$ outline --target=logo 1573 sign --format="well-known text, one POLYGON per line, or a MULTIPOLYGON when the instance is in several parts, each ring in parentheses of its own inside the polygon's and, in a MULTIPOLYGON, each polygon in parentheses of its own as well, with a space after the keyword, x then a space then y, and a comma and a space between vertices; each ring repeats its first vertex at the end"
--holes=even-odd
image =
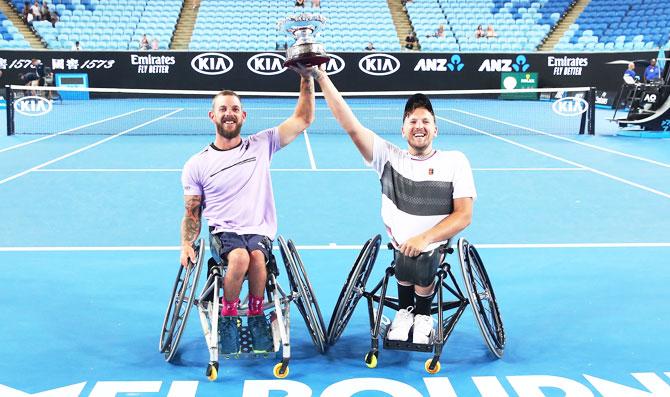
POLYGON ((228 56, 223 54, 210 52, 211 53, 206 53, 200 54, 192 59, 191 64, 192 67, 196 72, 207 75, 218 75, 223 74, 231 70, 233 66, 233 60, 228 56))
POLYGON ((572 116, 578 116, 582 114, 588 110, 588 105, 587 101, 582 98, 576 97, 567 97, 559 99, 552 104, 552 110, 558 115, 571 117, 572 116))
POLYGON ((19 113, 26 116, 40 116, 44 115, 48 113, 52 110, 52 102, 44 98, 36 96, 27 96, 19 99, 14 102, 14 109, 19 113))
POLYGON ((367 74, 375 76, 383 76, 395 73, 400 67, 400 63, 398 59, 391 55, 385 54, 370 54, 360 59, 359 64, 360 70, 367 74))

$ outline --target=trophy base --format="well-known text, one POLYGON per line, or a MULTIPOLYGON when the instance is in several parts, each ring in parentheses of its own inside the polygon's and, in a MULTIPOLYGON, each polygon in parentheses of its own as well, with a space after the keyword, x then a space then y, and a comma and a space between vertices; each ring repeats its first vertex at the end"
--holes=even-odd
POLYGON ((284 63, 284 67, 291 67, 300 64, 306 67, 318 66, 322 64, 327 63, 330 59, 328 55, 314 53, 312 54, 306 53, 308 54, 302 54, 298 57, 290 59, 287 59, 284 63))

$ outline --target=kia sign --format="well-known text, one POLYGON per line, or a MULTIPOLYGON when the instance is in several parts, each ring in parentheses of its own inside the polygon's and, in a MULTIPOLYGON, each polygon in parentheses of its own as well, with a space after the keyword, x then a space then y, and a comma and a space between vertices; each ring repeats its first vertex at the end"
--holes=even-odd
POLYGON ((330 76, 338 73, 344 70, 346 64, 344 60, 340 56, 333 54, 327 54, 330 58, 326 65, 326 74, 330 76))
POLYGON ((588 110, 588 102, 582 98, 576 97, 566 97, 560 99, 556 101, 552 104, 552 110, 558 115, 571 117, 574 116, 578 116, 584 113, 588 110))
POLYGON ((36 96, 26 96, 21 98, 20 98, 14 102, 14 109, 19 113, 26 116, 41 116, 46 114, 50 112, 52 108, 52 102, 48 99, 36 96))
POLYGON ((367 74, 375 76, 383 76, 392 74, 399 70, 400 66, 400 63, 398 59, 391 55, 385 54, 371 54, 362 58, 359 62, 359 66, 360 70, 367 74))
POLYGON ((247 67, 254 73, 262 75, 275 75, 280 74, 286 70, 283 63, 287 60, 284 56, 274 53, 261 53, 252 56, 247 62, 247 67))
POLYGON ((233 66, 233 62, 231 58, 223 54, 210 52, 201 54, 193 58, 191 62, 191 66, 196 72, 207 75, 218 75, 223 74, 231 70, 233 66))

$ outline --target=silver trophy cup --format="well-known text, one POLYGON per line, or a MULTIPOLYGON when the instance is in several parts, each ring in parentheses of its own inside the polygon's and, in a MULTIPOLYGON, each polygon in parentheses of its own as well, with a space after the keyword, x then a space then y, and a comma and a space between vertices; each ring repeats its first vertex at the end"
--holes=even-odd
POLYGON ((307 67, 320 65, 327 62, 330 58, 326 53, 322 44, 316 42, 315 36, 318 31, 322 29, 326 21, 324 17, 314 14, 300 14, 300 15, 289 17, 283 21, 283 28, 294 36, 296 42, 287 49, 286 59, 284 66, 289 67, 299 63, 307 67))

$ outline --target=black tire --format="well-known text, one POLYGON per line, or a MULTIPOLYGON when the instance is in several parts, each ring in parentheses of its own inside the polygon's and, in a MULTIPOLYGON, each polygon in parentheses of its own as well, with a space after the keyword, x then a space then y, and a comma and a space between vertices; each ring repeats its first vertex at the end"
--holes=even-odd
POLYGON ((370 275, 377 257, 381 241, 381 236, 377 235, 365 243, 356 260, 352 269, 349 274, 340 294, 328 327, 327 339, 329 345, 334 345, 344 331, 365 288, 366 283, 370 275))
POLYGON ((303 263, 293 242, 290 239, 287 243, 281 235, 278 239, 283 260, 286 268, 291 290, 297 293, 297 297, 294 301, 300 313, 304 320, 314 344, 318 351, 323 354, 327 349, 324 320, 311 284, 308 277, 303 263))
POLYGON ((165 359, 168 363, 173 359, 175 355, 192 306, 195 299, 198 281, 200 277, 205 250, 204 239, 201 239, 193 246, 197 256, 195 263, 189 262, 188 269, 180 265, 163 323, 159 344, 159 351, 164 354, 165 359))
POLYGON ((474 312, 478 324, 485 342, 489 349, 497 358, 501 358, 503 354, 505 345, 505 333, 502 320, 499 309, 491 283, 480 256, 474 246, 462 237, 458 242, 459 259, 468 295, 469 302, 474 312))

